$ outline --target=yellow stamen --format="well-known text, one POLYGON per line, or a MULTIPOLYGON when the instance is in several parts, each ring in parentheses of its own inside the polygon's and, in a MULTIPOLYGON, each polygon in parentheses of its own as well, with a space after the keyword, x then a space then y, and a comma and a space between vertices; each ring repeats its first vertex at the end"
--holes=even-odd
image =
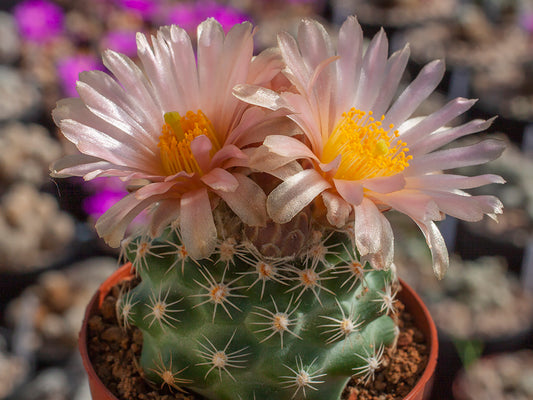
POLYGON ((372 112, 367 113, 353 108, 347 113, 343 113, 343 117, 329 138, 324 147, 321 159, 323 163, 332 162, 340 153, 341 159, 339 167, 334 177, 338 179, 355 180, 391 176, 402 171, 408 166, 412 156, 406 154, 409 150, 404 142, 397 140, 393 146, 392 142, 399 136, 398 131, 389 132, 395 127, 391 124, 388 130, 383 129, 382 122, 386 117, 382 116, 380 121, 376 121, 372 116, 372 112))
POLYGON ((190 173, 196 173, 202 175, 204 172, 193 155, 190 146, 192 141, 197 137, 204 134, 210 141, 212 145, 210 155, 213 156, 221 147, 214 130, 212 123, 200 109, 197 113, 189 111, 183 117, 177 112, 169 112, 165 113, 164 118, 165 122, 162 127, 162 134, 159 138, 159 144, 161 160, 164 170, 168 175, 172 175, 182 171, 190 173))

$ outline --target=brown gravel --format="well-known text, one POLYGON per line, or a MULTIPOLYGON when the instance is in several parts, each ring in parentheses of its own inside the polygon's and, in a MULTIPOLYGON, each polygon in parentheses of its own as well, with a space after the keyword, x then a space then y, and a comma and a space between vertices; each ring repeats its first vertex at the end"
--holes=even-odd
MULTIPOLYGON (((90 357, 97 374, 115 396, 121 400, 204 400, 200 395, 172 392, 166 387, 162 388, 152 385, 142 378, 142 372, 137 363, 142 347, 142 333, 136 328, 125 331, 118 326, 115 311, 115 303, 121 287, 115 286, 105 300, 100 311, 88 320, 88 348, 90 357)), ((417 382, 427 363, 428 351, 423 334, 413 326, 411 316, 403 310, 403 305, 398 303, 400 333, 395 352, 390 349, 385 353, 381 370, 377 372, 375 381, 368 386, 360 385, 353 379, 349 382, 342 396, 342 400, 402 400, 417 382)))

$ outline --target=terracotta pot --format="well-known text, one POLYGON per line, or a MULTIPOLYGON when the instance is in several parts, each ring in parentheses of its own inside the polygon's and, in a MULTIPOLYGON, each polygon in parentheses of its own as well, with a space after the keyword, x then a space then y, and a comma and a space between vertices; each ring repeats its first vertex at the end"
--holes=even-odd
MULTIPOLYGON (((437 330, 428 310, 418 295, 405 282, 401 281, 402 289, 398 294, 398 298, 405 306, 412 316, 416 325, 423 333, 428 341, 429 351, 429 355, 428 364, 419 381, 408 395, 403 400, 418 400, 429 399, 433 382, 434 374, 437 362, 438 348, 438 343, 437 330)), ((131 264, 127 263, 115 272, 102 284, 97 293, 93 297, 87 307, 79 337, 79 350, 81 354, 84 367, 87 372, 88 376, 91 394, 94 400, 118 400, 104 385, 97 375, 89 359, 87 345, 87 324, 90 317, 101 304, 112 287, 122 280, 129 280, 133 278, 131 271, 131 264)))
POLYGON ((130 280, 134 277, 131 272, 131 263, 126 263, 111 275, 108 279, 104 281, 87 306, 79 336, 78 344, 83 364, 88 376, 90 391, 93 400, 118 400, 105 386, 97 375, 89 358, 87 344, 88 322, 90 317, 102 304, 104 299, 111 289, 118 283, 124 280, 130 280))

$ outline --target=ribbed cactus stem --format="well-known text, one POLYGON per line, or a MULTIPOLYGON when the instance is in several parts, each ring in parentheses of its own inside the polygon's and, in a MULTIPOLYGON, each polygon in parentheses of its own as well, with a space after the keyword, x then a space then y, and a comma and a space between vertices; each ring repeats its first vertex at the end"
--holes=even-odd
POLYGON ((120 298, 118 309, 124 327, 137 326, 143 333, 143 348, 140 362, 149 381, 178 390, 194 391, 210 399, 228 400, 241 399, 304 399, 337 400, 352 374, 361 377, 364 382, 371 380, 380 364, 385 346, 394 342, 396 328, 390 314, 394 312, 394 297, 397 287, 393 270, 375 270, 360 260, 348 235, 342 231, 325 231, 315 228, 308 214, 304 213, 287 225, 279 227, 273 223, 262 229, 233 229, 233 233, 220 238, 217 250, 208 259, 194 260, 188 257, 177 230, 169 229, 161 237, 152 240, 142 236, 130 241, 125 245, 125 252, 141 279, 138 285, 120 298))

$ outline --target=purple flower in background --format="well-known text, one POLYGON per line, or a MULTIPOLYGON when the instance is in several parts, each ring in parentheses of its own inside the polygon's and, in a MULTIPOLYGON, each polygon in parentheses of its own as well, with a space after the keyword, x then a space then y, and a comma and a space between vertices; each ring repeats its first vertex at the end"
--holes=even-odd
POLYGON ((126 195, 126 191, 116 191, 109 189, 105 189, 95 193, 85 199, 84 200, 82 206, 84 211, 94 219, 98 219, 102 215, 112 206, 126 195))
MULTIPOLYGON (((129 193, 126 188, 126 183, 115 177, 103 177, 84 182, 90 194, 82 201, 82 208, 85 213, 93 219, 97 219, 116 203, 129 193)), ((144 224, 146 217, 146 213, 143 212, 134 219, 132 224, 131 229, 135 228, 136 224, 144 224)))
POLYGON ((19 31, 22 37, 27 40, 41 43, 45 43, 54 38, 60 35, 63 31, 64 14, 62 9, 57 5, 45 0, 27 0, 17 5, 14 9, 13 14, 18 25, 19 31))
POLYGON ((125 183, 118 178, 114 177, 104 177, 100 178, 97 178, 90 181, 84 181, 84 184, 90 194, 82 201, 82 207, 85 212, 92 217, 98 218, 108 210, 113 205, 127 194, 126 186, 125 183))
POLYGON ((134 57, 137 53, 136 32, 132 30, 115 30, 113 31, 109 31, 102 39, 101 46, 104 50, 108 48, 126 55, 129 57, 134 57))
POLYGON ((190 33, 194 33, 197 25, 209 17, 213 17, 222 25, 226 34, 231 28, 235 24, 250 20, 250 17, 245 14, 241 11, 235 8, 225 5, 217 3, 216 1, 209 0, 207 1, 186 2, 175 5, 170 11, 166 23, 178 25, 190 33))
POLYGON ((88 70, 103 70, 103 66, 94 55, 88 54, 76 54, 76 55, 60 59, 57 65, 57 75, 64 94, 71 97, 77 97, 76 84, 80 72, 88 70))
POLYGON ((144 19, 150 19, 155 11, 157 6, 159 2, 158 0, 117 0, 118 5, 122 8, 136 13, 140 15, 144 19))

